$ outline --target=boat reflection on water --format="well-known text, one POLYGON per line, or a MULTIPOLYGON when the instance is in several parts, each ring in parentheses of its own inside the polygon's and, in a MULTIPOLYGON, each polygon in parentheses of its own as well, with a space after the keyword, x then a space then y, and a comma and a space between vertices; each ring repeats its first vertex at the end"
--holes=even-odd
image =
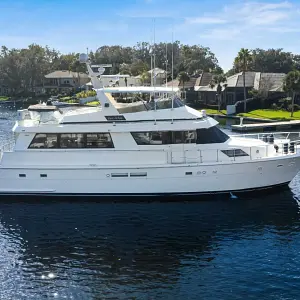
MULTIPOLYGON (((56 296, 60 299, 131 299, 181 299, 187 295, 194 299, 204 298, 209 299, 225 299, 225 291, 231 286, 235 293, 241 292, 247 285, 251 286, 254 274, 258 290, 249 288, 248 295, 257 295, 260 285, 268 284, 267 272, 285 272, 276 268, 276 263, 281 259, 283 263, 290 258, 284 256, 284 252, 290 245, 299 228, 299 207, 293 197, 297 197, 297 181, 292 190, 282 190, 278 193, 255 198, 249 197, 211 201, 170 203, 103 203, 87 201, 9 201, 1 200, 0 205, 1 270, 0 275, 2 286, 0 293, 0 299, 14 299, 56 296), (235 282, 241 275, 244 279, 244 284, 235 286, 235 282), (261 271, 254 273, 255 267, 261 271)), ((290 269, 299 267, 299 261, 295 263, 290 269)))

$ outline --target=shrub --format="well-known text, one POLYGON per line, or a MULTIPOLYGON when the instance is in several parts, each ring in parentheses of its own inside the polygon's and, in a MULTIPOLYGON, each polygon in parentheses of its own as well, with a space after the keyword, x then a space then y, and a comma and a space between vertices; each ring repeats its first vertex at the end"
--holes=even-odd
POLYGON ((276 103, 274 103, 271 105, 271 109, 274 110, 279 110, 279 108, 276 103))
MULTIPOLYGON (((294 112, 299 111, 300 110, 300 106, 298 104, 294 104, 294 112)), ((287 111, 291 112, 292 110, 292 105, 290 105, 292 104, 288 105, 287 111)))
POLYGON ((83 91, 79 93, 76 94, 77 98, 84 98, 96 96, 96 92, 93 90, 89 90, 91 91, 83 91))

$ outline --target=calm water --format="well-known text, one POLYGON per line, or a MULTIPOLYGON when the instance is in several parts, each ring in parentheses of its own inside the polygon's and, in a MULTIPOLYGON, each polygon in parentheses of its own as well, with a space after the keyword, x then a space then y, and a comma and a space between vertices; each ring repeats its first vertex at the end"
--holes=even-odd
MULTIPOLYGON (((0 203, 0 299, 182 299, 299 299, 300 273, 300 200, 300 180, 298 176, 289 189, 263 196, 246 196, 236 199, 225 198, 221 199, 203 198, 199 202, 161 203, 105 203, 84 201, 46 201, 41 198, 35 201, 26 201, 22 199, 11 201, 3 198, 0 203)), ((1 110, 0 115, 0 140, 8 140, 14 116, 11 112, 1 110)))

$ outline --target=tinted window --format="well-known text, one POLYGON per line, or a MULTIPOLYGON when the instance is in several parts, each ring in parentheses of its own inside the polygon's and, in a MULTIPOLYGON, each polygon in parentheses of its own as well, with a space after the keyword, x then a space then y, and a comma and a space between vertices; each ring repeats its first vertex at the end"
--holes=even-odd
POLYGON ((112 141, 110 133, 68 133, 56 134, 49 133, 45 134, 36 134, 33 140, 29 146, 29 148, 65 148, 63 149, 72 148, 114 148, 113 141, 112 141))
POLYGON ((84 134, 80 134, 78 133, 76 134, 61 134, 60 137, 60 148, 84 148, 84 134))
POLYGON ((152 145, 173 144, 178 144, 195 143, 196 141, 196 132, 194 131, 163 131, 157 132, 159 131, 155 132, 132 132, 132 135, 138 145, 152 145))
POLYGON ((246 156, 250 156, 247 153, 240 149, 233 149, 229 150, 221 150, 221 152, 222 152, 229 157, 233 157, 246 156))
POLYGON ((228 136, 222 131, 215 126, 213 127, 202 129, 197 129, 197 139, 196 143, 199 144, 221 143, 223 143, 229 139, 229 136, 228 136))
POLYGON ((30 148, 57 148, 57 135, 55 134, 36 134, 29 147, 30 148))
POLYGON ((111 137, 109 133, 88 133, 90 134, 86 134, 86 147, 89 148, 112 148, 114 147, 113 144, 111 137))
POLYGON ((132 135, 138 145, 146 145, 150 144, 150 132, 133 132, 132 135))

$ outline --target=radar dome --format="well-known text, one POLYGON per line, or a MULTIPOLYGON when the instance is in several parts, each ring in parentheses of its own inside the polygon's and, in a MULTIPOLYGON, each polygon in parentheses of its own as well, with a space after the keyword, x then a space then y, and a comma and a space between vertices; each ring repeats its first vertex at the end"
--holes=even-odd
POLYGON ((79 55, 79 62, 84 63, 86 63, 88 60, 88 55, 84 53, 83 53, 79 55))

